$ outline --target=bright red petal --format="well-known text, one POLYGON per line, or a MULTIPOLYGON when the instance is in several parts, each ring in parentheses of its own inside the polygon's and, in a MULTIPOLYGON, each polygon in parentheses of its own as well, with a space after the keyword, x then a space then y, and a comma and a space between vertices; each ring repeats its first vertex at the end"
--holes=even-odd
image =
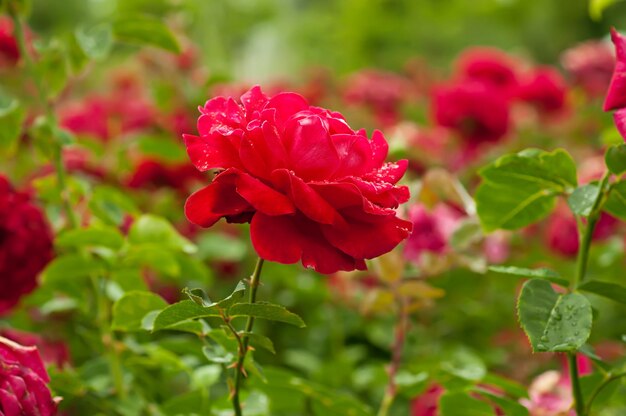
POLYGON ((205 171, 212 169, 220 168, 241 167, 237 150, 228 138, 216 133, 211 135, 201 137, 185 134, 183 136, 189 157, 191 161, 198 170, 205 171))
POLYGON ((603 107, 604 111, 608 111, 626 107, 626 38, 613 28, 611 30, 611 38, 615 48, 617 60, 611 81, 603 107))

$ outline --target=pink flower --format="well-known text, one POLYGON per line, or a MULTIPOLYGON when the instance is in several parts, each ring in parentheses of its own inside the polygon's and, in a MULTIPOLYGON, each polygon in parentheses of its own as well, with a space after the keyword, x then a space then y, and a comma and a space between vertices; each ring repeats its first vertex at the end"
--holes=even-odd
POLYGON ((427 252, 438 254, 446 253, 449 248, 448 242, 452 234, 458 225, 463 215, 460 211, 446 204, 441 203, 429 212, 424 205, 416 205, 411 208, 409 212, 409 216, 410 220, 413 224, 413 232, 406 243, 405 250, 405 257, 415 262, 419 262, 422 253, 427 252))
POLYGON ((611 38, 615 47, 616 55, 616 62, 612 77, 603 107, 604 111, 618 110, 613 115, 615 124, 621 135, 626 138, 626 47, 626 38, 613 28, 611 30, 611 38))
POLYGON ((18 416, 27 415, 50 416, 56 414, 56 404, 47 385, 49 378, 36 347, 32 346, 28 347, 20 345, 4 337, 0 337, 0 414, 7 416, 18 416))
POLYGON ((562 67, 572 75, 574 84, 579 86, 591 97, 598 97, 605 94, 610 83, 613 70, 615 63, 615 57, 610 47, 606 42, 600 41, 588 41, 569 49, 564 52, 561 58, 562 67))
POLYGON ((237 223, 250 222, 251 241, 259 256, 267 260, 288 264, 299 262, 322 273, 331 273, 341 270, 365 269, 364 259, 374 258, 391 250, 409 235, 412 224, 397 217, 395 208, 409 197, 408 188, 395 185, 405 172, 408 162, 384 163, 389 146, 381 132, 375 132, 369 141, 364 131, 354 132, 340 113, 310 106, 304 98, 294 93, 281 93, 269 98, 257 87, 253 87, 238 102, 231 98, 219 97, 210 100, 200 109, 201 115, 197 122, 200 136, 184 135, 190 160, 200 171, 215 170, 219 172, 211 184, 190 196, 185 207, 187 218, 193 223, 209 228, 221 218, 237 223))
POLYGON ((0 175, 0 288, 0 315, 8 313, 19 302, 20 298, 34 290, 37 286, 37 277, 39 273, 53 257, 52 232, 42 211, 31 202, 27 194, 15 191, 6 178, 0 175))
POLYGON ((445 391, 443 387, 437 384, 434 384, 427 389, 422 395, 412 400, 411 405, 411 416, 436 416, 439 414, 438 409, 438 402, 440 397, 445 391))
POLYGON ((457 72, 459 77, 464 80, 469 80, 483 82, 508 94, 513 93, 518 84, 518 78, 515 69, 515 62, 506 54, 498 49, 492 48, 477 47, 465 50, 459 57, 457 63, 457 72))
POLYGON ((532 105, 542 114, 555 115, 563 112, 566 108, 567 86, 565 81, 559 72, 549 67, 540 67, 531 74, 521 81, 520 85, 517 92, 517 98, 532 105))
POLYGON ((473 81, 447 85, 435 89, 432 104, 432 111, 435 123, 440 126, 447 127, 454 130, 468 145, 474 147, 483 142, 497 142, 504 138, 508 132, 510 126, 509 101, 505 94, 493 87, 481 82, 473 81))

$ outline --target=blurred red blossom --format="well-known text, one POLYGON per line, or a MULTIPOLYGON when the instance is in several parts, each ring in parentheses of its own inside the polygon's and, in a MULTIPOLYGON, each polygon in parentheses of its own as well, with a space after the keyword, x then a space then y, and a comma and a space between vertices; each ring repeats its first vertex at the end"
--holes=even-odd
POLYGON ((36 346, 23 346, 4 337, 0 337, 0 414, 7 416, 18 416, 27 415, 50 416, 56 414, 56 400, 52 398, 51 393, 47 385, 50 380, 36 346))
POLYGON ((436 254, 441 254, 446 252, 449 248, 448 242, 452 234, 458 225, 463 216, 461 211, 447 204, 439 203, 430 211, 423 205, 414 205, 409 212, 409 218, 413 225, 413 232, 406 242, 404 254, 406 258, 414 262, 419 262, 422 253, 429 252, 436 254))
POLYGON ((411 402, 411 416, 438 416, 438 403, 439 399, 444 392, 445 391, 443 387, 437 384, 433 384, 422 394, 411 402))
POLYGON ((0 16, 0 68, 5 67, 12 67, 16 65, 20 57, 20 53, 17 41, 13 33, 13 23, 10 17, 6 16, 0 16))
POLYGON ((466 49, 457 60, 457 72, 459 77, 464 80, 471 80, 485 83, 500 90, 506 94, 513 94, 519 83, 516 71, 516 62, 505 53, 495 48, 478 47, 466 49))
POLYGON ((540 115, 547 115, 551 116, 563 114, 567 107, 567 85, 564 79, 560 73, 554 69, 549 67, 539 67, 522 79, 517 91, 516 98, 530 104, 536 108, 540 115))
POLYGON ((470 81, 466 82, 438 86, 434 91, 432 103, 432 112, 434 120, 437 125, 453 129, 465 142, 471 148, 485 142, 497 142, 504 138, 508 132, 510 127, 509 101, 505 95, 497 89, 481 82, 470 81))
POLYGON ((198 125, 200 136, 184 135, 189 158, 200 171, 220 170, 212 183, 189 197, 185 209, 187 217, 191 222, 208 228, 221 218, 237 223, 249 222, 252 243, 259 256, 267 260, 290 264, 301 260, 303 265, 322 273, 331 273, 341 270, 366 269, 364 259, 374 258, 391 250, 410 234, 411 223, 397 217, 395 209, 409 198, 408 188, 396 185, 407 168, 407 160, 394 163, 384 163, 389 147, 382 133, 375 131, 370 141, 364 131, 354 132, 340 113, 310 106, 304 98, 294 93, 281 93, 269 98, 258 87, 253 87, 237 102, 233 98, 219 97, 210 100, 202 107, 198 125))
POLYGON ((180 164, 170 164, 158 160, 150 159, 145 159, 138 163, 133 172, 127 180, 127 185, 131 188, 139 188, 154 189, 163 187, 167 187, 178 190, 182 192, 188 192, 193 183, 201 181, 205 179, 205 175, 200 172, 192 166, 186 163, 180 164))
POLYGON ((350 104, 364 105, 372 110, 378 121, 381 126, 389 126, 394 124, 399 121, 400 115, 401 105, 411 97, 412 93, 412 86, 409 80, 399 75, 389 72, 377 70, 363 70, 351 76, 347 81, 344 93, 345 100, 350 104))
POLYGON ((615 56, 610 46, 607 42, 599 41, 588 41, 566 50, 561 57, 562 66, 571 74, 574 84, 579 86, 591 97, 598 97, 605 94, 609 85, 615 62, 615 56))
POLYGON ((37 275, 53 257, 52 232, 42 211, 31 202, 30 198, 27 194, 14 190, 7 178, 0 175, 0 285, 3 289, 0 293, 0 315, 8 313, 19 302, 20 298, 34 290, 37 286, 37 275))

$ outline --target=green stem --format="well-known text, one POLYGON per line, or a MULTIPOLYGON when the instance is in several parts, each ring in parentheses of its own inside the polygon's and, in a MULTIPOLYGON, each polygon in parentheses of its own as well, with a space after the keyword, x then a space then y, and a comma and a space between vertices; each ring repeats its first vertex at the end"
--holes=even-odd
POLYGON ((571 353, 571 351, 568 355, 569 368, 571 384, 572 391, 574 398, 574 403, 576 410, 576 414, 579 416, 586 416, 585 409, 584 400, 580 383, 576 353, 571 353))
POLYGON ((97 323, 100 333, 101 342, 106 356, 108 360, 112 378, 116 394, 123 400, 126 396, 126 391, 123 376, 123 372, 117 349, 115 343, 115 338, 113 332, 109 329, 110 325, 108 313, 110 307, 106 299, 103 295, 104 291, 101 285, 101 280, 95 275, 90 276, 94 292, 94 300, 96 305, 97 323))
MULTIPOLYGON (((577 261, 576 273, 572 282, 571 290, 575 291, 581 283, 585 280, 591 243, 594 231, 600 216, 600 209, 605 197, 605 189, 608 183, 610 175, 608 170, 603 176, 599 184, 599 193, 595 200, 588 218, 587 226, 582 225, 583 228, 580 237, 580 242, 577 261)), ((572 393, 574 398, 574 405, 578 416, 585 416, 587 413, 580 383, 577 360, 575 352, 569 352, 568 359, 572 393)))
POLYGON ((395 381, 396 375, 401 363, 403 348, 406 336, 406 332, 408 325, 408 309, 404 300, 399 294, 396 297, 399 309, 397 325, 396 323, 394 341, 392 347, 392 358, 388 370, 389 381, 378 412, 377 416, 387 416, 395 398, 397 393, 397 387, 395 381))
MULTIPOLYGON (((57 126, 57 123, 52 104, 48 101, 42 81, 37 72, 33 60, 27 47, 24 28, 20 17, 17 12, 9 7, 9 11, 14 25, 14 33, 19 47, 20 55, 24 61, 26 71, 32 79, 36 88, 39 101, 45 112, 47 123, 50 126, 53 136, 57 126)), ((65 178, 66 176, 62 158, 62 145, 54 141, 53 146, 53 163, 56 171, 58 191, 70 226, 72 228, 76 228, 78 223, 71 204, 67 190, 65 178)))
MULTIPOLYGON (((249 339, 246 334, 252 332, 255 317, 249 316, 245 327, 245 333, 241 340, 241 347, 238 353, 238 358, 235 369, 235 375, 234 390, 232 394, 232 399, 234 411, 236 416, 243 416, 239 395, 244 369, 244 364, 247 353, 249 343, 249 339)), ((258 258, 255 268, 250 280, 249 303, 256 303, 256 295, 260 281, 261 273, 264 261, 262 258, 258 258)))

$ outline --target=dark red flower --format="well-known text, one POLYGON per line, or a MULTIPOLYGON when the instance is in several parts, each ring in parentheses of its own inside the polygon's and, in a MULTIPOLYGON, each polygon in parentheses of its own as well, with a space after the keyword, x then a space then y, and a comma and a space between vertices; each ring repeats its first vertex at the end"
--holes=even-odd
POLYGON ((156 188, 167 187, 179 190, 182 192, 188 191, 189 186, 194 182, 203 180, 206 176, 188 164, 168 164, 157 160, 147 159, 139 163, 132 174, 127 181, 127 185, 131 188, 146 188, 151 189, 156 188))
POLYGON ((200 171, 216 169, 220 171, 211 184, 190 196, 185 207, 187 218, 195 224, 208 228, 221 218, 237 223, 250 222, 251 241, 259 256, 267 260, 288 264, 301 261, 303 265, 323 273, 366 268, 364 260, 376 257, 391 250, 409 235, 412 223, 397 218, 395 208, 409 198, 408 187, 395 186, 407 168, 407 162, 384 163, 389 148, 384 137, 378 130, 369 141, 364 131, 353 132, 341 114, 310 106, 304 98, 294 93, 280 93, 268 99, 257 85, 243 95, 240 103, 231 98, 219 97, 210 100, 199 110, 202 114, 198 120, 199 136, 184 135, 189 158, 200 171))
POLYGON ((68 346, 63 341, 47 339, 37 334, 25 332, 8 328, 0 330, 0 337, 5 337, 21 345, 29 347, 33 346, 37 347, 45 364, 51 364, 61 368, 70 363, 70 354, 68 346))
POLYGON ((432 211, 428 211, 424 205, 416 205, 412 207, 409 213, 409 217, 413 225, 413 232, 406 242, 404 255, 410 260, 414 262, 419 263, 422 253, 427 252, 438 254, 442 254, 449 250, 449 239, 459 224, 463 216, 461 212, 453 207, 446 204, 440 203, 432 211))
POLYGON ((26 415, 49 416, 56 414, 56 404, 47 385, 49 378, 36 347, 32 346, 22 346, 6 338, 0 337, 0 414, 7 416, 19 416, 26 415))
POLYGON ((598 97, 605 94, 609 85, 615 63, 615 57, 608 42, 598 41, 589 41, 578 45, 565 51, 561 58, 562 66, 571 74, 574 84, 579 86, 591 97, 598 97))
POLYGON ((0 315, 7 313, 16 305, 21 297, 35 289, 37 285, 37 275, 53 257, 52 240, 52 233, 42 211, 31 202, 28 195, 15 191, 5 177, 0 176, 0 288, 0 315))
POLYGON ((13 23, 10 17, 4 16, 0 16, 0 67, 12 67, 16 65, 20 58, 20 54, 18 44, 13 32, 13 23))
POLYGON ((459 56, 457 63, 457 70, 458 74, 462 79, 482 82, 499 89, 504 92, 512 93, 518 85, 518 79, 515 70, 515 63, 510 57, 500 50, 493 48, 478 47, 468 49, 459 56))
POLYGON ((546 67, 542 67, 537 69, 520 83, 517 94, 517 98, 534 106, 542 115, 545 114, 551 115, 560 113, 566 108, 567 86, 565 81, 561 74, 553 68, 546 67))
POLYGON ((464 82, 440 87, 435 89, 432 104, 432 111, 434 119, 437 125, 452 129, 464 139, 470 145, 475 145, 485 142, 496 142, 504 138, 508 131, 510 122, 509 107, 509 102, 505 94, 493 87, 481 82, 464 82))

